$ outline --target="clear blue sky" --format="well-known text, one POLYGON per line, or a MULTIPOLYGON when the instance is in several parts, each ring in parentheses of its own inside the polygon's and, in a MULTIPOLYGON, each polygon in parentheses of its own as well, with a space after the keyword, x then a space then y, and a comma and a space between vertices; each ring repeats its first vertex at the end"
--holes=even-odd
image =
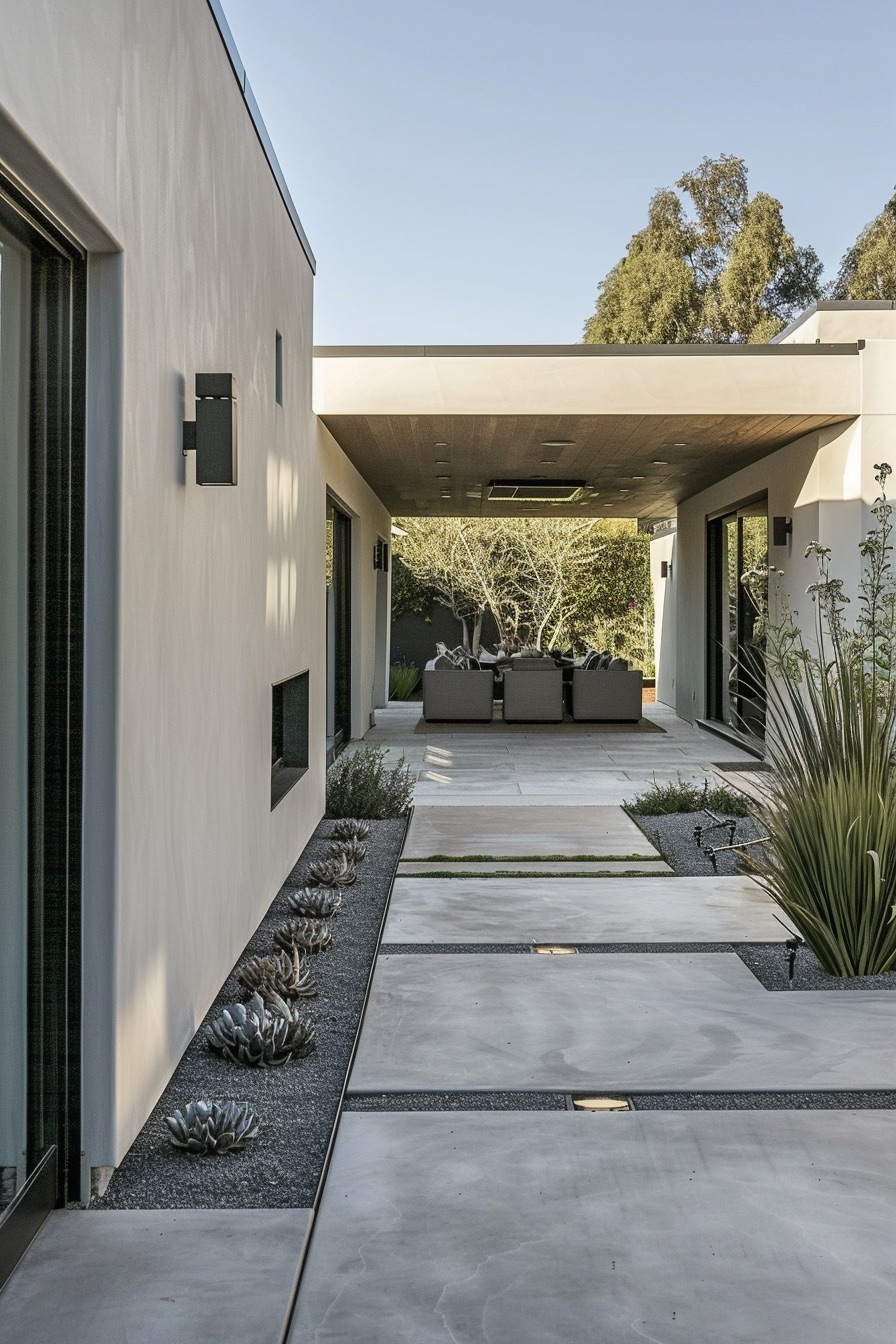
POLYGON ((884 0, 853 6, 829 0, 680 0, 676 5, 649 0, 328 0, 223 0, 226 14, 317 260, 315 338, 318 343, 545 343, 578 341, 598 283, 645 220, 649 196, 709 155, 737 153, 749 164, 751 190, 768 190, 783 202, 785 222, 798 242, 815 245, 831 278, 844 250, 889 197, 896 182, 896 3, 884 0))

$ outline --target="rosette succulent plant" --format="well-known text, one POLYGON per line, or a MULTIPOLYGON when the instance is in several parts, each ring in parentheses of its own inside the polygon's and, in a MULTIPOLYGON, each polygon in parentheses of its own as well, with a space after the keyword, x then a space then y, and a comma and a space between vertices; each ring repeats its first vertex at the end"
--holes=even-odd
POLYGON ((328 947, 333 939, 330 925, 323 919, 299 917, 290 920, 275 931, 274 937, 279 946, 290 952, 297 949, 310 953, 317 953, 328 947))
POLYGON ((317 993, 317 985, 308 971, 304 969, 298 949, 293 947, 280 953, 268 956, 255 956, 246 961, 239 969, 239 978, 242 984, 253 993, 258 993, 268 1001, 273 993, 283 999, 292 999, 302 997, 314 997, 317 993))
POLYGON ((287 900, 290 910, 295 914, 323 919, 336 915, 341 908, 343 899, 338 889, 317 887, 294 890, 287 893, 287 900))
POLYGON ((335 822, 332 829, 332 838, 340 840, 362 840, 367 839, 370 833, 370 822, 353 818, 344 818, 335 822))
POLYGON ((343 855, 352 865, 363 861, 367 854, 367 846, 357 839, 334 841, 331 847, 331 854, 335 859, 343 855))
POLYGON ((168 1129, 170 1143, 175 1147, 193 1154, 219 1154, 241 1150, 249 1140, 257 1136, 259 1129, 258 1117, 249 1102, 235 1101, 216 1102, 204 1100, 188 1103, 182 1110, 178 1109, 170 1116, 163 1118, 168 1129))
POLYGON ((206 1029, 207 1044, 210 1050, 236 1063, 254 1067, 275 1067, 306 1056, 315 1048, 313 1024, 276 994, 271 993, 268 1005, 257 992, 247 1004, 235 1004, 225 1009, 206 1029))
POLYGON ((355 866, 343 853, 325 860, 321 860, 310 864, 306 884, 313 887, 344 887, 354 884, 357 879, 355 866))

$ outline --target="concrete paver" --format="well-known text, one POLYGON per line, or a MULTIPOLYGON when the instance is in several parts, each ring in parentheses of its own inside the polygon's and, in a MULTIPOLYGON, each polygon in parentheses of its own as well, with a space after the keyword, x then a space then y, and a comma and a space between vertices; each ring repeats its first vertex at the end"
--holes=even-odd
POLYGON ((174 1340, 208 1344, 279 1344, 286 1321, 310 1215, 308 1210, 157 1211, 59 1212, 52 1214, 0 1295, 0 1337, 4 1344, 170 1344, 174 1340))
POLYGON ((788 1112, 584 1114, 467 1114, 349 1114, 344 1117, 305 1272, 290 1344, 439 1344, 449 1340, 494 1344, 568 1344, 577 1340, 614 1344, 648 1340, 658 1344, 875 1344, 892 1337, 896 1249, 892 1231, 896 1186, 892 1157, 896 1133, 894 1112, 788 1112))
POLYGON ((630 1090, 896 1089, 896 995, 883 991, 857 993, 767 992, 735 954, 583 954, 567 956, 487 954, 395 955, 380 957, 350 1084, 351 1092, 457 1089, 572 1089, 580 1086, 630 1090))
POLYGON ((521 806, 517 812, 481 806, 472 814, 468 808, 451 809, 446 807, 435 809, 420 806, 415 809, 403 851, 404 860, 427 859, 434 855, 457 857, 476 856, 499 858, 522 856, 637 856, 645 858, 659 858, 658 853, 635 824, 618 806, 556 807, 521 806))
POLYGON ((395 884, 384 934, 385 943, 428 944, 555 942, 632 943, 780 941, 781 929, 774 916, 775 904, 749 877, 701 877, 660 879, 614 878, 568 880, 561 882, 477 878, 440 880, 399 876, 395 884))

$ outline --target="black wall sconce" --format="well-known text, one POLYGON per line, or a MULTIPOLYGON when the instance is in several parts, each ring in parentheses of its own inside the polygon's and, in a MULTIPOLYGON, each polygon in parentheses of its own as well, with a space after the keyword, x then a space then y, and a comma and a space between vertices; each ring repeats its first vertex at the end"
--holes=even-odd
POLYGON ((773 545, 777 547, 788 545, 788 538, 792 533, 792 519, 785 516, 774 516, 772 520, 772 529, 773 545))
POLYGON ((373 566, 375 570, 381 570, 388 573, 389 565, 389 544, 379 538, 374 546, 373 557, 373 566))
POLYGON ((660 561, 660 576, 664 579, 670 579, 672 576, 673 568, 672 561, 660 561))
POLYGON ((205 486, 229 486, 237 484, 237 433, 235 381, 231 373, 197 374, 195 378, 196 419, 183 422, 183 452, 196 451, 196 483, 205 486))

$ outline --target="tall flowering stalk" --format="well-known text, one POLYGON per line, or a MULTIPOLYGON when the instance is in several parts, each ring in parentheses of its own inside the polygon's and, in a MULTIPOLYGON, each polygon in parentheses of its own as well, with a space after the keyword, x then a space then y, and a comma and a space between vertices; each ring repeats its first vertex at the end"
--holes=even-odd
MULTIPOLYGON (((786 605, 776 622, 770 619, 766 604, 760 610, 767 669, 769 752, 774 772, 763 820, 771 839, 764 852, 749 860, 753 874, 796 925, 827 971, 842 976, 877 974, 896 966, 896 667, 896 585, 892 569, 893 511, 885 490, 891 467, 885 463, 875 466, 880 494, 871 511, 876 521, 860 545, 863 566, 856 619, 849 623, 843 581, 832 576, 830 549, 813 542, 806 552, 817 561, 818 579, 807 591, 815 606, 814 641, 810 647, 786 605)), ((743 577, 753 594, 761 594, 767 575, 756 571, 743 577)))

